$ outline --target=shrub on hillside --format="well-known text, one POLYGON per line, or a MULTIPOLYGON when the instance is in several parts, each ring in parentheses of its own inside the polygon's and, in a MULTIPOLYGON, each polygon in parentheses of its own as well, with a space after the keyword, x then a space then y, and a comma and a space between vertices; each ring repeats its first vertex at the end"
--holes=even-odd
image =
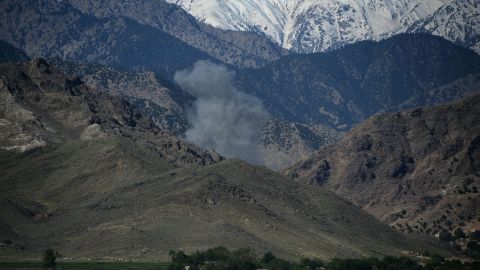
POLYGON ((453 237, 451 233, 447 230, 443 229, 439 234, 439 239, 444 242, 451 242, 453 239, 453 237))
POLYGON ((324 266, 324 262, 318 259, 313 259, 305 258, 300 261, 300 265, 305 268, 311 270, 319 269, 324 266))
POLYGON ((263 255, 261 260, 260 261, 262 265, 266 265, 276 258, 271 251, 266 252, 264 255, 263 255))
POLYGON ((476 231, 470 233, 469 236, 470 239, 475 241, 480 242, 480 230, 476 230, 476 231))
POLYGON ((456 239, 465 238, 466 236, 462 229, 461 228, 457 228, 454 232, 454 239, 456 239))

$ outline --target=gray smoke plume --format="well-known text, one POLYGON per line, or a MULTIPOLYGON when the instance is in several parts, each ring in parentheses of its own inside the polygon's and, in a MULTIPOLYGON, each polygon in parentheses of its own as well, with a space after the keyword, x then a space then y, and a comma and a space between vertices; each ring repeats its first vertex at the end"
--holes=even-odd
POLYGON ((232 84, 233 73, 223 66, 206 61, 198 61, 192 68, 176 72, 174 79, 179 86, 196 98, 193 109, 188 116, 191 127, 185 134, 187 140, 206 149, 214 149, 226 157, 237 158, 258 164, 262 163, 262 158, 258 150, 260 138, 260 128, 269 119, 269 114, 264 108, 262 103, 254 96, 238 91, 232 84))

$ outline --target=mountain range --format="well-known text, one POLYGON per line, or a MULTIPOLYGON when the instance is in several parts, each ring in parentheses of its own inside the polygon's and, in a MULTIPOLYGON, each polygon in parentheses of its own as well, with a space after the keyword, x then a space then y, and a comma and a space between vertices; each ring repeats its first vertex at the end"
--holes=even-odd
MULTIPOLYGON (((241 68, 251 64, 243 63, 229 68, 235 70, 239 88, 258 97, 275 117, 284 121, 312 125, 322 124, 340 130, 347 130, 367 117, 378 112, 450 101, 447 94, 431 94, 433 90, 454 81, 462 79, 480 72, 480 57, 471 51, 455 45, 443 39, 424 34, 403 34, 377 42, 367 41, 358 43, 327 53, 282 56, 281 50, 272 57, 253 57, 263 66, 256 68, 241 68)), ((136 72, 151 71, 162 81, 173 84, 174 72, 190 67, 199 60, 208 60, 214 63, 230 63, 220 54, 202 50, 178 38, 180 34, 174 26, 187 21, 193 24, 194 19, 174 5, 167 4, 160 1, 143 0, 132 7, 129 2, 113 1, 110 5, 105 1, 44 1, 25 1, 20 5, 15 1, 3 1, 1 5, 3 12, 0 38, 12 45, 23 50, 31 57, 57 58, 79 63, 99 64, 117 69, 136 72), (140 10, 147 10, 146 14, 139 15, 140 10)), ((467 86, 452 96, 461 96, 472 89, 467 86)), ((230 52, 242 59, 248 58, 237 52, 230 52)), ((237 47, 226 46, 225 53, 237 47)), ((192 38, 203 44, 209 43, 198 38, 192 38)), ((198 33, 192 33, 187 36, 195 37, 198 33)), ((193 28, 186 25, 183 30, 193 28)), ((238 45, 243 42, 231 41, 238 45)))
MULTIPOLYGON (((468 49, 463 48, 441 38, 423 34, 404 34, 379 42, 364 41, 332 52, 303 55, 293 55, 285 57, 259 68, 251 69, 236 69, 235 79, 238 88, 259 98, 276 120, 265 126, 262 132, 262 146, 265 164, 272 168, 279 169, 311 154, 320 147, 339 138, 343 132, 358 124, 371 115, 385 111, 393 111, 427 105, 433 105, 451 101, 462 97, 477 90, 480 83, 480 57, 468 49)), ((180 136, 189 126, 186 108, 191 107, 194 99, 191 95, 157 73, 147 72, 123 71, 102 65, 84 64, 80 65, 56 58, 49 61, 55 68, 64 73, 80 77, 87 85, 117 95, 126 95, 135 103, 142 104, 143 113, 155 118, 173 133, 180 136)))
POLYGON ((261 99, 272 114, 282 119, 307 124, 321 123, 343 131, 352 127, 373 114, 384 111, 393 111, 410 107, 430 105, 451 101, 448 96, 455 93, 460 95, 477 90, 474 76, 480 72, 480 56, 470 50, 456 45, 442 38, 424 34, 402 34, 378 42, 372 41, 359 42, 331 52, 299 55, 289 55, 257 69, 245 69, 238 72, 239 87, 244 91, 254 94, 261 99), (468 77, 466 87, 450 88, 443 93, 439 93, 441 86, 468 77))
MULTIPOLYGON (((275 119, 263 128, 261 142, 264 164, 272 168, 279 169, 311 154, 320 147, 340 138, 341 134, 375 113, 449 102, 477 90, 480 83, 480 58, 473 52, 440 38, 425 34, 403 34, 377 42, 364 41, 327 53, 282 56, 282 51, 269 58, 255 57, 262 66, 257 68, 241 68, 252 64, 236 62, 237 66, 228 66, 236 72, 237 88, 259 98, 275 119)), ((133 7, 127 2, 115 1, 111 3, 95 1, 45 1, 24 2, 18 7, 16 1, 1 2, 5 13, 1 34, 5 40, 25 50, 30 57, 48 57, 51 64, 61 72, 80 77, 88 86, 116 95, 125 96, 158 124, 179 136, 189 127, 186 108, 192 107, 193 97, 174 84, 172 77, 176 71, 187 68, 197 61, 207 59, 218 64, 227 58, 208 50, 203 52, 198 44, 211 44, 200 38, 209 27, 197 22, 189 15, 177 7, 160 1, 143 0, 133 7), (197 29, 188 35, 179 29, 197 29), (61 24, 57 22, 73 21, 78 23, 61 24), (106 52, 101 50, 114 46, 106 52), (196 37, 188 41, 187 36, 196 37)), ((242 54, 231 52, 242 59, 250 59, 242 54)), ((237 48, 226 45, 224 52, 237 48)), ((233 36, 244 34, 230 31, 233 36)), ((253 38, 263 42, 261 38, 253 38)))
POLYGON ((27 257, 53 245, 72 258, 134 258, 155 259, 167 257, 167 251, 177 247, 189 251, 220 244, 232 247, 250 246, 259 252, 270 250, 287 257, 316 256, 327 258, 338 256, 366 256, 384 254, 398 255, 405 251, 419 252, 425 249, 447 254, 451 252, 427 238, 414 241, 325 189, 303 186, 263 167, 256 167, 237 160, 226 160, 214 152, 206 152, 173 136, 164 133, 127 101, 88 87, 77 79, 66 77, 52 70, 44 60, 39 59, 28 62, 0 64, 0 103, 1 133, 0 168, 2 172, 0 198, 2 209, 0 219, 2 241, 2 254, 27 257))
POLYGON ((114 0, 100 1, 78 0, 68 0, 71 5, 84 13, 95 16, 99 18, 120 17, 127 17, 143 25, 147 25, 167 33, 223 62, 233 66, 248 67, 253 67, 261 65, 276 59, 288 53, 285 49, 283 49, 267 38, 261 35, 251 32, 224 30, 216 28, 198 21, 180 8, 175 5, 169 4, 163 0, 141 0, 133 2, 128 0, 114 0))
POLYGON ((3 14, 0 27, 0 38, 23 50, 32 57, 58 57, 76 61, 110 65, 124 69, 144 69, 151 70, 166 76, 171 76, 175 71, 189 66, 199 59, 208 59, 238 66, 255 66, 276 59, 286 52, 267 39, 251 33, 218 30, 198 23, 192 17, 175 6, 161 1, 144 0, 138 1, 133 5, 131 1, 60 1, 50 0, 17 2, 13 1, 2 1, 0 8, 3 14))
POLYGON ((366 0, 362 1, 348 0, 322 1, 294 0, 249 0, 241 1, 229 0, 225 1, 207 0, 166 0, 180 6, 201 21, 222 29, 247 31, 261 33, 283 47, 297 52, 306 53, 316 52, 334 49, 349 44, 364 40, 376 40, 402 33, 416 33, 420 32, 438 35, 479 52, 480 8, 475 0, 432 0, 428 1, 416 0, 366 0))
POLYGON ((53 247, 75 260, 164 260, 170 250, 194 251, 220 245, 230 248, 252 247, 258 254, 268 251, 289 259, 404 255, 425 261, 421 254, 437 254, 453 257, 479 257, 479 173, 480 66, 478 26, 479 6, 474 0, 330 1, 285 0, 198 1, 166 0, 42 0, 28 1, 0 0, 0 195, 0 258, 37 258, 41 251, 53 247))
MULTIPOLYGON (((194 97, 177 86, 166 81, 153 72, 141 72, 123 71, 102 65, 88 64, 81 64, 56 58, 47 59, 52 69, 65 74, 78 77, 88 86, 115 96, 120 96, 128 100, 138 108, 142 114, 151 118, 156 124, 172 134, 182 137, 190 125, 188 119, 188 108, 193 106, 194 97)), ((308 125, 276 119, 271 119, 261 128, 259 149, 262 155, 263 164, 271 168, 278 170, 310 154, 319 147, 335 141, 344 133, 325 125, 308 125)))

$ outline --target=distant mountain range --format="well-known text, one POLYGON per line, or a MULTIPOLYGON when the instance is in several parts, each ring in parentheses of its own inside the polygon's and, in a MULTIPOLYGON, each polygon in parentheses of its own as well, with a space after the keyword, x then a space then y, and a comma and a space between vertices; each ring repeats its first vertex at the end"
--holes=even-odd
POLYGON ((297 52, 306 53, 316 52, 334 49, 349 44, 364 40, 376 40, 401 33, 414 33, 423 32, 441 36, 476 51, 480 53, 480 8, 475 0, 431 0, 427 1, 417 0, 379 0, 357 1, 352 0, 332 1, 274 0, 245 0, 241 1, 231 0, 222 1, 210 0, 166 0, 180 6, 201 21, 222 29, 247 31, 263 34, 283 47, 297 52))
POLYGON ((259 97, 271 112, 280 119, 307 124, 321 123, 342 130, 347 130, 373 114, 384 111, 393 111, 410 107, 439 104, 450 101, 452 97, 459 97, 471 91, 477 91, 478 76, 471 76, 480 73, 480 56, 470 50, 456 45, 442 38, 424 34, 401 34, 379 42, 367 41, 357 43, 332 52, 300 55, 290 55, 257 69, 245 69, 238 72, 238 79, 240 88, 259 97), (462 87, 445 89, 439 87, 463 78, 467 83, 462 87))
MULTIPOLYGON (((434 36, 415 34, 404 34, 379 42, 361 42, 333 52, 304 55, 293 55, 285 57, 261 68, 237 70, 236 75, 239 88, 260 98, 276 119, 264 127, 262 142, 266 161, 269 166, 278 169, 310 154, 316 149, 339 138, 341 132, 349 129, 373 114, 384 111, 393 111, 427 105, 433 105, 451 101, 478 90, 480 83, 480 57, 471 51, 434 36)), ((99 65, 86 64, 82 65, 51 58, 50 62, 61 71, 82 78, 88 85, 111 93, 129 96, 130 100, 144 109, 144 113, 159 120, 157 122, 179 136, 184 132, 188 125, 185 108, 192 106, 193 97, 157 74, 145 72, 125 72, 99 65)))
MULTIPOLYGON (((289 55, 260 68, 250 69, 237 69, 235 77, 239 88, 260 98, 276 120, 265 126, 262 142, 267 166, 279 169, 313 153, 314 150, 340 137, 341 131, 346 131, 371 115, 384 111, 393 111, 427 105, 433 105, 451 101, 478 90, 480 83, 480 57, 471 51, 440 38, 424 34, 404 34, 378 42, 365 41, 332 52, 303 55, 289 55)), ((99 64, 81 64, 56 57, 49 60, 56 69, 67 74, 78 76, 90 86, 117 95, 127 95, 130 101, 142 108, 144 114, 156 119, 157 123, 174 134, 181 135, 189 125, 185 109, 191 106, 194 98, 170 81, 171 71, 166 76, 162 70, 171 69, 166 63, 159 63, 160 70, 155 72, 141 71, 125 71, 99 64)), ((82 63, 88 59, 80 58, 82 63)))
POLYGON ((80 0, 67 0, 71 5, 83 12, 100 18, 119 17, 127 17, 141 24, 150 26, 167 33, 227 64, 242 67, 253 67, 258 66, 279 58, 289 52, 262 35, 251 32, 224 30, 216 28, 198 21, 193 17, 175 5, 169 4, 163 0, 138 0, 133 2, 129 0, 108 0, 102 1, 80 0))
MULTIPOLYGON (((189 94, 176 86, 164 80, 152 72, 135 72, 119 70, 102 65, 88 64, 80 64, 55 58, 47 59, 52 69, 66 74, 70 76, 77 76, 89 86, 98 90, 127 99, 139 109, 143 115, 150 117, 156 125, 169 132, 178 136, 183 136, 190 124, 187 118, 188 111, 193 105, 194 98, 189 94)), ((271 168, 280 169, 310 154, 319 147, 335 141, 341 137, 343 133, 332 128, 321 124, 311 126, 303 124, 272 119, 265 124, 261 131, 261 151, 265 165, 271 168)))
MULTIPOLYGON (((342 130, 347 130, 372 114, 416 106, 430 105, 450 101, 449 97, 459 97, 472 90, 470 85, 454 90, 455 94, 441 94, 429 92, 446 84, 480 72, 480 57, 473 52, 439 38, 425 34, 403 34, 377 42, 366 41, 347 46, 341 49, 326 53, 280 56, 284 53, 273 45, 265 47, 278 52, 262 56, 248 46, 241 50, 253 52, 251 58, 230 50, 236 50, 237 46, 226 46, 222 53, 230 52, 241 59, 257 59, 256 64, 249 60, 243 63, 227 61, 223 54, 210 50, 219 47, 215 38, 202 41, 206 36, 202 23, 195 26, 195 20, 176 6, 157 1, 142 0, 132 7, 129 1, 86 1, 75 0, 58 2, 53 0, 20 2, 7 0, 0 4, 3 12, 0 38, 25 52, 32 57, 58 58, 78 63, 92 63, 135 72, 152 71, 162 81, 172 84, 172 77, 175 72, 192 66, 197 60, 209 60, 213 62, 239 64, 229 67, 237 71, 238 84, 241 89, 260 98, 275 117, 284 121, 312 125, 324 125, 342 130), (261 68, 241 68, 261 63, 261 68), (162 10, 155 13, 150 10, 162 10), (149 10, 145 15, 142 10, 149 10)), ((469 77, 468 81, 475 85, 475 77, 469 77)), ((258 42, 265 42, 263 38, 252 38, 258 42)), ((231 32, 234 37, 244 34, 231 32)), ((231 41, 239 46, 243 42, 231 41)), ((259 48, 257 43, 251 48, 259 48)))
POLYGON ((112 17, 101 19, 82 13, 65 2, 51 0, 47 1, 1 1, 0 10, 5 15, 1 17, 0 38, 14 46, 25 51, 31 57, 57 57, 76 61, 103 64, 123 69, 136 70, 151 70, 171 77, 176 70, 188 67, 200 59, 207 59, 216 60, 207 54, 162 31, 152 27, 144 25, 124 17, 112 17))
POLYGON ((0 38, 23 50, 32 57, 58 57, 75 61, 105 64, 126 69, 149 69, 168 77, 177 70, 188 67, 199 59, 216 61, 238 66, 256 66, 280 57, 286 52, 264 37, 250 33, 219 30, 202 24, 176 6, 160 1, 145 0, 132 2, 128 1, 57 1, 53 0, 21 2, 10 0, 0 2, 0 10, 5 15, 1 17, 0 38))

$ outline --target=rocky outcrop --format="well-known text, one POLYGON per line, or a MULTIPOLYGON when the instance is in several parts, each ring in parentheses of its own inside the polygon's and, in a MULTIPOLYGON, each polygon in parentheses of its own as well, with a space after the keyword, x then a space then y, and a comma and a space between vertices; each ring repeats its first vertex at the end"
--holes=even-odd
POLYGON ((45 60, 37 59, 30 62, 1 64, 0 69, 0 115, 1 149, 18 150, 23 152, 50 145, 55 145, 68 140, 88 139, 109 136, 119 136, 131 140, 155 153, 159 156, 180 166, 201 166, 219 161, 223 158, 214 152, 206 152, 198 147, 187 143, 174 136, 167 130, 158 125, 150 118, 143 116, 140 111, 125 98, 113 95, 87 87, 78 77, 67 77, 53 71, 45 60))
POLYGON ((343 133, 329 127, 321 125, 312 126, 296 123, 280 121, 281 120, 270 120, 262 127, 261 136, 261 143, 260 148, 266 166, 274 169, 279 170, 293 164, 298 161, 309 156, 321 147, 332 143, 340 139, 343 135, 343 133))
POLYGON ((143 115, 152 119, 156 125, 177 135, 183 134, 188 125, 186 108, 190 107, 193 102, 193 97, 176 86, 167 82, 158 75, 150 71, 136 72, 124 71, 102 65, 88 64, 80 64, 56 58, 47 60, 53 69, 72 76, 78 76, 84 83, 90 87, 115 96, 120 96, 127 99, 139 109, 143 115))

